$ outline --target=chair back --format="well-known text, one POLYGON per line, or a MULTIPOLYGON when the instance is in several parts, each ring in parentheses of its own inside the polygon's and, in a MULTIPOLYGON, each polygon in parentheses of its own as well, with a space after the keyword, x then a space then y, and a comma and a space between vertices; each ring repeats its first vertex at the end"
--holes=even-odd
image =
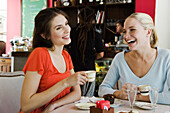
POLYGON ((19 113, 20 111, 21 106, 20 105, 20 98, 21 94, 22 86, 24 80, 24 76, 23 76, 19 74, 20 75, 12 75, 14 76, 8 75, 10 76, 4 75, 0 75, 0 113, 19 113))

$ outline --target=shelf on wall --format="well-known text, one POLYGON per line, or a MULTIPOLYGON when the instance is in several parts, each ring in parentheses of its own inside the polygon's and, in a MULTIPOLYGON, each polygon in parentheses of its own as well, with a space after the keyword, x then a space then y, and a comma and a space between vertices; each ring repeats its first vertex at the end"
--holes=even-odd
POLYGON ((128 5, 135 4, 133 2, 131 3, 106 3, 107 6, 112 5, 128 5))
POLYGON ((18 51, 16 52, 11 52, 11 56, 18 57, 28 57, 31 52, 32 51, 18 51))

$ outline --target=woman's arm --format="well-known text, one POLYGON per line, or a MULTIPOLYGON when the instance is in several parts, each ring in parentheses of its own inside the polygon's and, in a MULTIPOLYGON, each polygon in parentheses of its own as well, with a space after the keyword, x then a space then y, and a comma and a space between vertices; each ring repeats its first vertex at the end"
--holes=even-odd
MULTIPOLYGON (((77 86, 74 86, 71 88, 71 92, 65 96, 58 100, 54 102, 52 106, 54 107, 52 108, 55 108, 66 104, 71 103, 80 99, 81 97, 81 90, 79 85, 75 85, 77 86)), ((72 69, 71 71, 70 69, 71 75, 75 74, 74 70, 72 69)))
MULTIPOLYGON (((74 86, 72 87, 72 91, 68 94, 60 99, 54 102, 49 105, 48 106, 42 113, 46 113, 55 112, 55 110, 56 108, 66 104, 71 103, 80 99, 81 97, 81 90, 79 85, 74 86)), ((75 73, 73 69, 70 71, 72 75, 75 73)))
POLYGON ((98 59, 105 57, 104 56, 104 46, 103 45, 105 44, 103 44, 101 35, 99 33, 95 32, 95 45, 96 53, 95 58, 98 59))
POLYGON ((112 94, 116 91, 118 90, 114 89, 113 90, 114 85, 115 85, 119 78, 117 66, 116 59, 113 59, 112 63, 108 72, 105 78, 102 83, 99 87, 99 93, 98 91, 99 96, 103 97, 103 95, 108 94, 112 94))
POLYGON ((170 59, 166 59, 168 60, 168 62, 166 70, 166 80, 164 84, 163 83, 164 87, 163 85, 164 88, 162 93, 161 91, 158 95, 158 103, 162 104, 166 104, 170 105, 170 59))
POLYGON ((37 73, 39 72, 35 72, 27 71, 25 77, 22 90, 21 97, 21 107, 24 113, 25 112, 30 112, 46 104, 47 103, 58 94, 67 87, 67 85, 64 81, 64 80, 60 82, 59 82, 52 87, 48 89, 47 90, 40 93, 36 93, 38 88, 41 77, 42 76, 37 73), (57 89, 59 90, 56 90, 57 89))
POLYGON ((79 91, 77 86, 78 84, 82 84, 86 82, 86 77, 81 75, 80 73, 77 73, 57 83, 48 89, 40 93, 36 93, 38 88, 41 77, 42 76, 37 73, 39 72, 35 72, 27 71, 26 74, 25 79, 23 85, 21 97, 21 107, 24 113, 25 112, 30 112, 46 104, 47 103, 61 92, 66 88, 68 87, 75 86, 73 89, 74 90, 76 89, 77 93, 79 91))

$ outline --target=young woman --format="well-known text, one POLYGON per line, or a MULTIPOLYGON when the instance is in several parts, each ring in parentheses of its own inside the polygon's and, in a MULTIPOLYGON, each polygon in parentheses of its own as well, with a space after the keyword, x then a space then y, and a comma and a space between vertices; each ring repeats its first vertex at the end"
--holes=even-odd
MULTIPOLYGON (((127 99, 127 85, 129 84, 142 85, 150 85, 151 87, 158 88, 159 92, 158 97, 158 103, 165 104, 170 104, 170 50, 161 49, 157 47, 156 46, 158 39, 152 18, 148 15, 143 13, 135 13, 131 15, 125 20, 124 27, 124 39, 127 43, 129 47, 129 51, 122 52, 116 55, 112 62, 110 69, 107 74, 106 77, 103 82, 100 86, 99 91, 99 95, 102 96, 106 94, 114 94, 117 98, 126 99, 127 99), (113 89, 114 84, 118 81, 119 80, 121 81, 122 89, 118 90, 113 89)), ((143 96, 139 93, 136 98, 136 100, 146 101, 150 101, 149 96, 143 96)))
POLYGON ((30 55, 25 66, 23 70, 25 74, 25 79, 23 85, 21 97, 21 107, 23 112, 39 113, 43 112, 45 113, 49 113, 58 107, 75 101, 81 98, 81 94, 80 85, 83 85, 87 80, 86 76, 84 72, 80 72, 74 73, 73 66, 70 55, 64 50, 63 51, 63 46, 68 44, 71 42, 70 37, 70 27, 68 23, 68 19, 66 14, 60 10, 53 8, 48 8, 39 12, 35 18, 35 24, 33 36, 33 47, 34 49, 30 55))

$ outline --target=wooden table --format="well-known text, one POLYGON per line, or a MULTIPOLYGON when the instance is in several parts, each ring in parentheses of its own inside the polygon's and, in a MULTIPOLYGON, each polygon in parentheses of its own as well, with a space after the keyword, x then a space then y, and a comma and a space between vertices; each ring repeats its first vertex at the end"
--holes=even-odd
MULTIPOLYGON (((51 113, 90 113, 90 110, 81 110, 77 108, 76 109, 75 103, 70 103, 72 104, 68 104, 56 109, 54 112, 51 113)), ((128 101, 124 100, 121 101, 123 101, 123 105, 120 106, 115 108, 114 111, 114 113, 116 113, 121 110, 125 110, 128 111, 130 110, 130 106, 128 101)), ((164 112, 169 111, 169 113, 170 113, 170 105, 163 105, 157 104, 156 111, 156 113, 166 113, 164 112)), ((134 106, 134 110, 140 111, 138 112, 141 113, 153 113, 153 110, 147 110, 141 109, 136 106, 134 106)))

